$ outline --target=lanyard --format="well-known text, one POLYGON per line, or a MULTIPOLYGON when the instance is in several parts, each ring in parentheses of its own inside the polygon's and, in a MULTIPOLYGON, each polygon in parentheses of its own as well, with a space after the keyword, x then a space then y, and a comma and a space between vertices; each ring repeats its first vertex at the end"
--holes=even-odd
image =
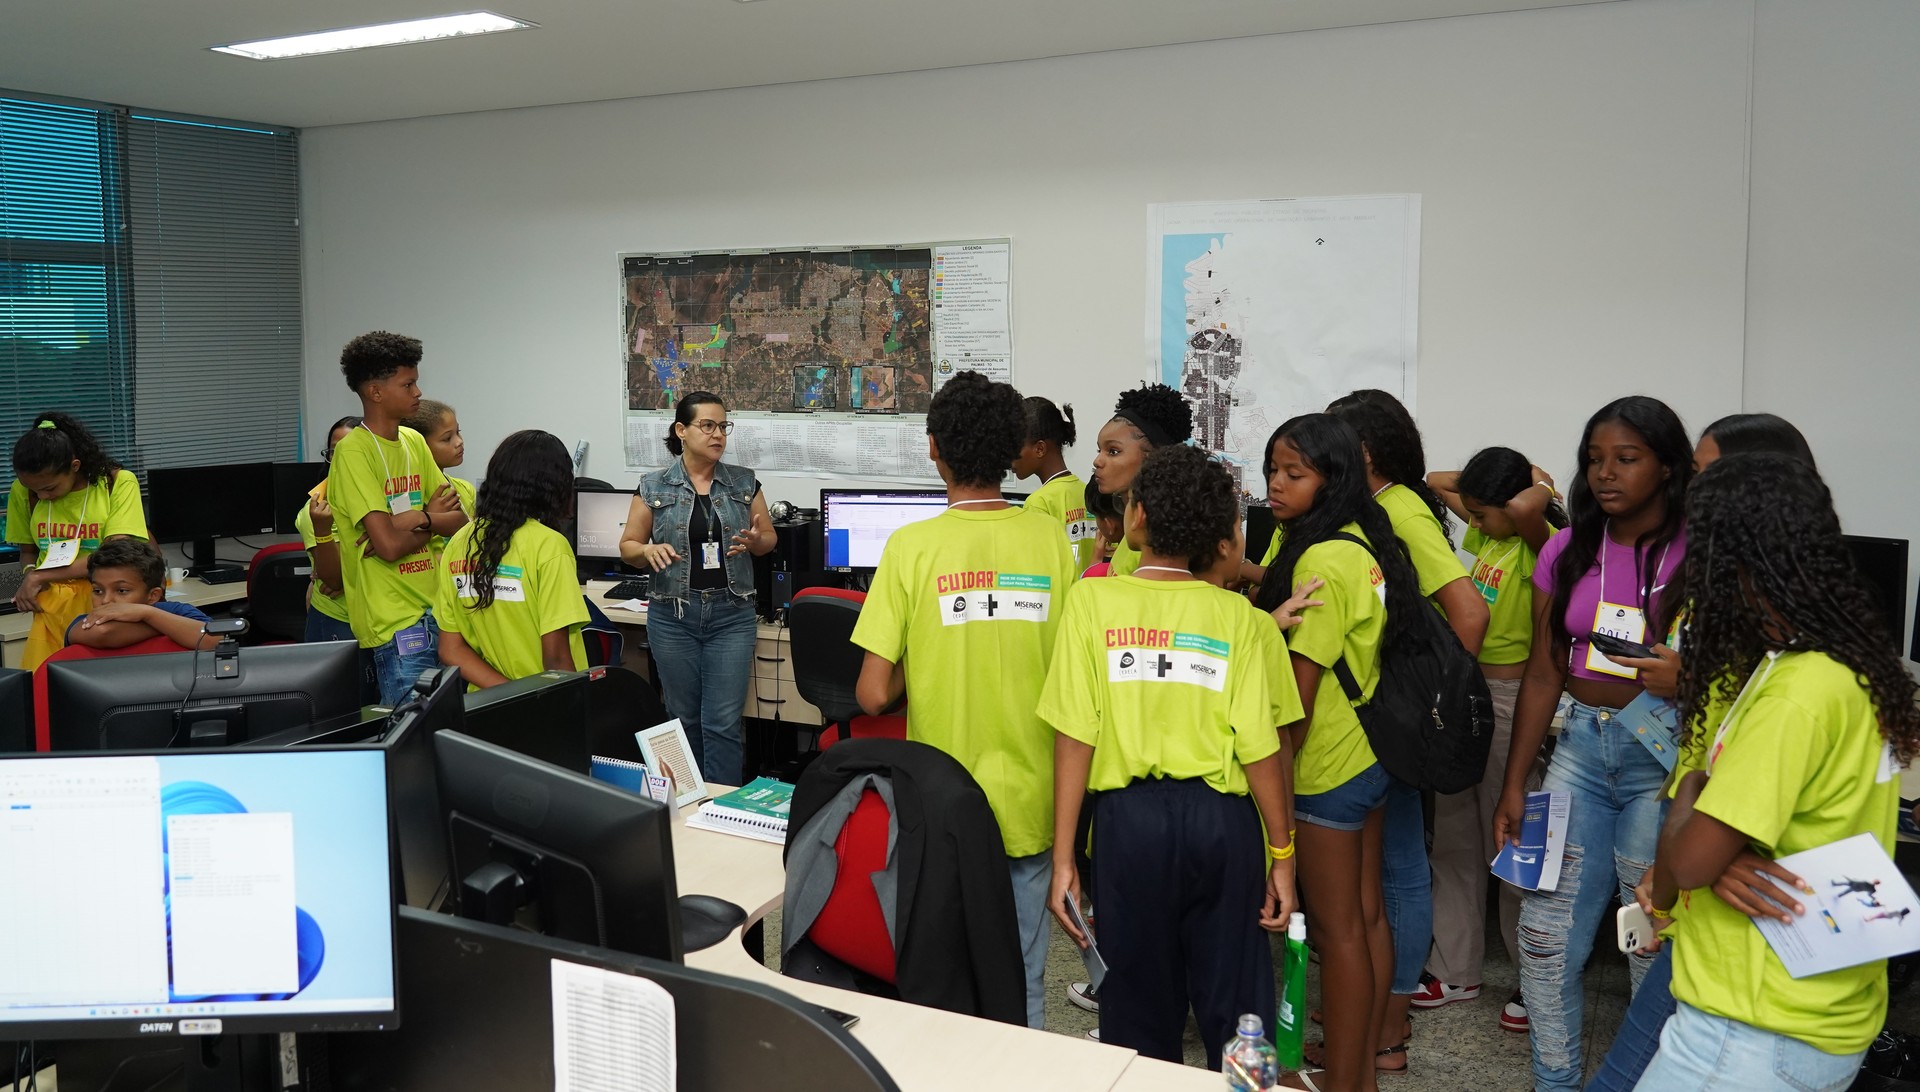
MULTIPOLYGON (((1600 580, 1599 597, 1601 601, 1608 602, 1606 563, 1608 548, 1614 545, 1610 532, 1610 520, 1603 529, 1603 542, 1599 554, 1600 580)), ((1663 549, 1653 574, 1654 579, 1659 580, 1673 542, 1669 541, 1663 549)), ((1630 548, 1634 555, 1636 563, 1635 568, 1637 577, 1639 554, 1637 545, 1630 548)), ((1644 611, 1649 605, 1643 597, 1639 603, 1644 611)), ((1657 592, 1666 586, 1662 583, 1655 586, 1652 590, 1657 592)), ((1636 587, 1636 594, 1641 594, 1636 587)))
MULTIPOLYGON (((386 491, 386 483, 393 479, 378 436, 362 422, 362 426, 375 441, 376 453, 380 459, 386 480, 383 484, 383 496, 391 497, 386 491)), ((406 457, 405 467, 406 475, 401 493, 411 493, 410 485, 412 465, 410 448, 401 440, 401 444, 406 457)))
POLYGON ((1053 481, 1066 476, 1070 476, 1072 472, 1064 468, 1063 470, 1045 479, 1042 483, 1042 487, 1049 485, 1053 481))
MULTIPOLYGON (((1486 555, 1490 547, 1498 544, 1499 540, 1491 540, 1476 557, 1475 573, 1477 574, 1482 570, 1489 567, 1486 561, 1486 555)), ((1515 555, 1524 543, 1524 539, 1514 544, 1499 562, 1494 563, 1490 568, 1499 568, 1507 564, 1515 555)), ((1602 578, 1602 588, 1604 597, 1604 572, 1602 578)), ((1478 574, 1473 578, 1479 580, 1478 574)))
POLYGON ((1765 661, 1749 678, 1724 717, 1714 739, 1713 745, 1707 757, 1706 770, 1710 774, 1723 745, 1724 739, 1736 715, 1750 692, 1758 690, 1770 673, 1781 654, 1780 649, 1767 652, 1765 661))
MULTIPOLYGON (((76 541, 80 540, 86 523, 85 519, 91 497, 91 481, 83 492, 83 501, 76 527, 76 533, 73 537, 76 541)), ((51 524, 52 508, 56 502, 47 500, 48 523, 51 524)), ((36 504, 33 514, 33 522, 37 523, 41 522, 37 517, 38 507, 36 504)), ((55 539, 49 534, 47 541, 50 546, 55 539)))
POLYGON ((964 500, 951 503, 947 506, 948 510, 966 505, 989 504, 996 504, 1005 503, 1003 498, 985 498, 981 499, 964 500))

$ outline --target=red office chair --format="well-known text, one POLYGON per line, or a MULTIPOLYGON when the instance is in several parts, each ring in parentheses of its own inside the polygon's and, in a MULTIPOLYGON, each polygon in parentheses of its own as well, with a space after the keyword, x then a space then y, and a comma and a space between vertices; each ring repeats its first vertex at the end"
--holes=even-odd
POLYGON ((50 749, 50 734, 47 704, 48 690, 46 675, 46 663, 109 657, 190 651, 165 636, 156 636, 120 649, 97 649, 80 645, 69 645, 55 652, 33 672, 33 683, 35 734, 35 749, 43 752, 50 749))
POLYGON ((805 700, 819 709, 826 723, 814 736, 815 745, 822 749, 843 738, 906 738, 905 718, 896 711, 873 717, 862 712, 855 693, 866 652, 850 640, 866 593, 841 589, 818 587, 805 589, 795 594, 787 613, 796 688, 805 700))
POLYGON ((308 602, 307 595, 313 573, 312 562, 300 543, 281 543, 258 550, 249 563, 247 601, 240 612, 249 620, 248 644, 297 643, 304 640, 308 602))
POLYGON ((835 840, 837 868, 833 889, 807 935, 819 950, 892 986, 896 981, 897 961, 880 900, 870 877, 886 868, 889 814, 882 796, 867 788, 835 840))

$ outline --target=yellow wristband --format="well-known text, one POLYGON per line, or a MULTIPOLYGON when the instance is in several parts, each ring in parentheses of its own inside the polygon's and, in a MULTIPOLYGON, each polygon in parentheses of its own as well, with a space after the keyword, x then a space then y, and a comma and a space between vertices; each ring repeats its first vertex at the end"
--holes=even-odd
POLYGON ((1289 830, 1289 841, 1286 847, 1282 848, 1273 846, 1270 844, 1266 847, 1274 860, 1284 860, 1292 858, 1295 854, 1297 843, 1296 831, 1289 830))
POLYGON ((316 536, 313 541, 315 546, 325 544, 336 543, 336 537, 330 534, 323 536, 316 536))
POLYGON ((1651 917, 1663 920, 1672 920, 1673 915, 1670 910, 1664 910, 1656 907, 1651 909, 1651 917))

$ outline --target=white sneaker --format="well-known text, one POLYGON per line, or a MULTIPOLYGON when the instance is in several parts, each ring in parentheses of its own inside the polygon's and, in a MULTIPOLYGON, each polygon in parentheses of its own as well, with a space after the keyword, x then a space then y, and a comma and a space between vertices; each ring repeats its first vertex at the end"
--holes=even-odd
POLYGON ((1088 982, 1075 982, 1070 984, 1067 993, 1068 1000, 1077 1007, 1090 1012, 1099 1013, 1100 1005, 1098 993, 1092 989, 1088 982))
POLYGON ((1481 984, 1459 985, 1442 982, 1430 974, 1423 973, 1418 990, 1411 997, 1411 1006, 1420 1009, 1438 1008, 1449 1004, 1477 999, 1481 992, 1481 984))
POLYGON ((1521 994, 1516 990, 1506 1003, 1499 1018, 1499 1024, 1505 1030, 1522 1034, 1528 1033, 1530 1029, 1529 1014, 1521 994))
POLYGON ((1101 1041, 1099 1028, 1097 1026, 1085 1032, 1085 1038, 1097 1043, 1101 1041))

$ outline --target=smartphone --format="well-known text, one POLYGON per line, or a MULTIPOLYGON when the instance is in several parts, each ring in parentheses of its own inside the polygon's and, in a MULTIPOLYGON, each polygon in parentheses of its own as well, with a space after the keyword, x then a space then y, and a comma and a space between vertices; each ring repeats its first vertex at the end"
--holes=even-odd
POLYGON ((849 1029, 859 1022, 859 1016, 824 1006, 815 1005, 815 1008, 831 1019, 839 1023, 845 1028, 849 1029))
POLYGON ((1629 641, 1598 631, 1588 634, 1588 642, 1608 657, 1616 658, 1621 657, 1649 659, 1658 655, 1650 645, 1629 641))
POLYGON ((1651 943, 1658 934, 1649 915, 1636 903, 1620 907, 1616 914, 1617 942, 1622 953, 1634 953, 1651 943))

